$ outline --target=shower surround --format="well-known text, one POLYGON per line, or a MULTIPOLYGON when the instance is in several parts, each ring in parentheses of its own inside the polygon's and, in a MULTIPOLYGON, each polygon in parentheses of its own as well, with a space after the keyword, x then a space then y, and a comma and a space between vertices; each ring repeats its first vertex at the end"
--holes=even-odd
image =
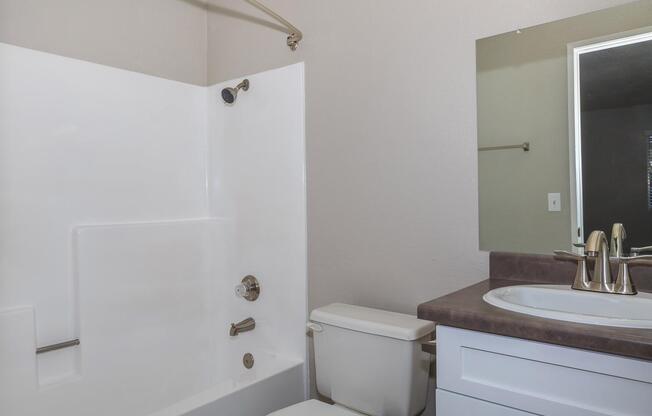
POLYGON ((303 64, 299 64, 250 76, 251 88, 232 106, 225 106, 220 97, 222 87, 236 85, 239 80, 204 88, 0 43, 0 311, 0 414, 16 416, 51 414, 82 415, 210 415, 233 414, 261 415, 305 398, 306 249, 303 64), (261 281, 261 297, 253 303, 236 297, 232 288, 250 273, 261 281), (256 319, 256 330, 230 338, 229 325, 250 316, 256 319), (79 337, 82 345, 37 355, 35 348, 79 337), (248 371, 241 363, 244 353, 254 354, 255 366, 248 371), (258 400, 244 400, 253 393, 258 400))

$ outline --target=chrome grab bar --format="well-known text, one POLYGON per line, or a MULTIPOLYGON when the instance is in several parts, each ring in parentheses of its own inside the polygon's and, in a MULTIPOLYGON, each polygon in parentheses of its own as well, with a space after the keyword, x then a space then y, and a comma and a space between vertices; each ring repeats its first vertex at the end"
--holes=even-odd
POLYGON ((72 340, 37 348, 36 350, 36 354, 40 354, 67 348, 80 345, 80 339, 74 339, 72 340))
POLYGON ((530 150, 530 142, 523 142, 525 143, 512 145, 494 146, 482 147, 478 148, 478 151, 490 151, 497 150, 516 149, 520 149, 524 151, 525 152, 529 152, 530 150))

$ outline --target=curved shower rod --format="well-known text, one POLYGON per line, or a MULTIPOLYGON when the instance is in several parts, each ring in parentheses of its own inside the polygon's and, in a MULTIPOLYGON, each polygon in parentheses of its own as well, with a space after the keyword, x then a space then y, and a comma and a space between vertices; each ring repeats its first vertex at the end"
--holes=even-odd
POLYGON ((272 10, 267 7, 256 0, 245 0, 245 1, 272 17, 283 25, 288 29, 289 36, 287 38, 287 44, 293 52, 297 49, 298 43, 302 40, 303 36, 302 32, 297 28, 285 19, 272 10))

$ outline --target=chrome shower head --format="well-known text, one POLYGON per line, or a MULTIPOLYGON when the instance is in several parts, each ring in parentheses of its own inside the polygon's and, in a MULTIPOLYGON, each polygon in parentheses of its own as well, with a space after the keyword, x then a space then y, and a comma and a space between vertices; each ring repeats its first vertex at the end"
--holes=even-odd
POLYGON ((249 90, 249 80, 245 79, 239 84, 234 88, 224 88, 221 93, 223 99, 226 104, 233 104, 236 100, 238 92, 241 89, 245 91, 249 90))

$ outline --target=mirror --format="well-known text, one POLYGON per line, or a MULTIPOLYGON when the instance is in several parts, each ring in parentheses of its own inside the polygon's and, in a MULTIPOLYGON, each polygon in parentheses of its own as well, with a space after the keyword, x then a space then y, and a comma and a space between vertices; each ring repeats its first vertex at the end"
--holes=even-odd
POLYGON ((563 20, 478 40, 477 49, 478 145, 480 250, 551 254, 554 249, 571 250, 574 244, 581 244, 592 230, 600 229, 609 234, 613 223, 620 222, 626 227, 625 249, 652 244, 652 0, 645 0, 563 20))

